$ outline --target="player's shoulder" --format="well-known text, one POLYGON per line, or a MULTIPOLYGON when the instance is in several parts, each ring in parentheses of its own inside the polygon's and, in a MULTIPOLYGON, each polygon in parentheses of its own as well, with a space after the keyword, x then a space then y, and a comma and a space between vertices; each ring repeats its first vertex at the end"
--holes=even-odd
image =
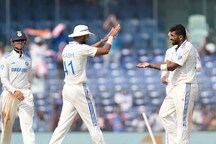
POLYGON ((181 47, 185 48, 183 47, 192 48, 193 48, 193 44, 189 41, 186 41, 184 45, 181 47))
POLYGON ((172 51, 176 51, 175 50, 177 46, 178 45, 175 45, 171 47, 166 50, 166 53, 171 53, 172 51))
POLYGON ((12 51, 10 52, 6 54, 5 54, 3 58, 6 59, 10 58, 11 56, 12 58, 13 52, 12 51))
POLYGON ((24 58, 30 61, 32 60, 30 54, 27 52, 26 52, 22 55, 24 55, 24 58))
POLYGON ((64 48, 62 52, 63 53, 67 52, 71 47, 71 46, 70 42, 69 44, 67 44, 64 48))

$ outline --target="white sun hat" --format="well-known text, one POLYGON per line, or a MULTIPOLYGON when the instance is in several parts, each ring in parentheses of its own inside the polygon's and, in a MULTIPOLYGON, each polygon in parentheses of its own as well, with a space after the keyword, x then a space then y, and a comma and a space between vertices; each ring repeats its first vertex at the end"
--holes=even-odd
POLYGON ((88 26, 84 25, 77 25, 74 29, 73 33, 68 36, 69 37, 77 37, 87 35, 91 36, 94 35, 94 34, 89 31, 88 26))

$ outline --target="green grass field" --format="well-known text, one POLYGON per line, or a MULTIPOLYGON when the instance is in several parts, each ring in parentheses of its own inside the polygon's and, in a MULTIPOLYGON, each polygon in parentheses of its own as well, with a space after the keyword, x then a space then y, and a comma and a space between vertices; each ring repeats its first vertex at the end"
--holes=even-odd
MULTIPOLYGON (((149 135, 148 134, 147 132, 143 133, 129 133, 131 132, 124 133, 120 133, 104 132, 104 136, 107 144, 151 144, 151 142, 143 142, 144 138, 149 135)), ((191 144, 216 144, 216 131, 212 132, 193 132, 191 138, 191 144)), ((91 139, 89 135, 89 133, 85 132, 84 133, 76 132, 69 132, 64 141, 63 144, 92 144, 91 139)), ((52 133, 36 133, 36 144, 48 144, 51 137, 52 133)), ((12 143, 10 144, 23 144, 22 139, 21 133, 13 133, 12 138, 12 143)), ((162 137, 163 144, 165 144, 164 139, 164 133, 154 133, 162 137)))

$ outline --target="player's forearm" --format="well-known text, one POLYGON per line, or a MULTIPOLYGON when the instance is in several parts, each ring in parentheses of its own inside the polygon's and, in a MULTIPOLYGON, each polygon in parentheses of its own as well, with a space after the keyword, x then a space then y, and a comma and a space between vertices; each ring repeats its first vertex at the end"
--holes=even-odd
POLYGON ((96 51, 96 55, 104 55, 108 54, 111 48, 111 45, 109 44, 105 44, 102 48, 98 48, 97 53, 96 51))
POLYGON ((106 40, 102 39, 101 40, 90 46, 95 47, 101 47, 105 41, 106 40))
POLYGON ((113 41, 113 36, 109 36, 109 38, 106 43, 102 48, 98 48, 96 54, 97 55, 104 55, 108 54, 111 48, 113 41))
POLYGON ((158 69, 156 70, 161 70, 161 64, 156 64, 150 63, 149 68, 158 69))
POLYGON ((1 81, 4 87, 10 92, 14 93, 16 89, 12 86, 7 78, 3 77, 1 77, 1 81))

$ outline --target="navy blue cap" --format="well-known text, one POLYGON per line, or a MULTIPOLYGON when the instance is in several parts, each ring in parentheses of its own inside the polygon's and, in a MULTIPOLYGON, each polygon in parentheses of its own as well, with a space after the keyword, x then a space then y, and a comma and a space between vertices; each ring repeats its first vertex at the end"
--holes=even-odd
POLYGON ((20 40, 27 40, 27 38, 25 34, 21 31, 15 31, 17 32, 13 32, 11 35, 11 41, 20 40))

